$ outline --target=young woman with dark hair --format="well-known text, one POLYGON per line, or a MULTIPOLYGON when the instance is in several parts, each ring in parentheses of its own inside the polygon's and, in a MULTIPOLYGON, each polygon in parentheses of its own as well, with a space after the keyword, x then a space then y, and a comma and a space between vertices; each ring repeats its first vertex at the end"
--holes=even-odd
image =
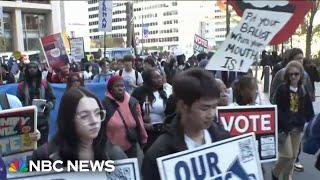
POLYGON ((277 88, 275 96, 275 103, 278 108, 278 128, 279 134, 278 138, 279 144, 279 158, 274 167, 272 171, 273 179, 278 179, 282 175, 284 179, 292 179, 293 171, 294 166, 296 158, 298 154, 304 126, 305 122, 309 121, 313 118, 314 114, 313 108, 310 96, 303 85, 304 74, 304 70, 302 64, 296 61, 292 61, 286 66, 284 74, 284 82, 277 88))
POLYGON ((83 72, 84 80, 92 80, 93 76, 93 71, 92 73, 93 67, 91 64, 89 64, 85 67, 85 71, 83 72))
POLYGON ((84 87, 84 81, 83 79, 78 72, 71 72, 68 77, 67 81, 66 90, 70 89, 71 88, 80 87, 80 86, 84 87))
POLYGON ((163 87, 163 78, 160 73, 158 69, 152 68, 144 71, 142 75, 144 82, 142 87, 136 88, 132 94, 132 96, 136 98, 139 102, 142 109, 143 118, 148 135, 148 141, 144 148, 145 152, 159 136, 162 134, 164 126, 165 112, 167 100, 170 95, 166 93, 163 87))
POLYGON ((107 122, 104 120, 106 114, 99 100, 89 91, 82 87, 72 88, 65 92, 61 100, 57 120, 58 128, 57 133, 53 139, 53 140, 37 149, 33 154, 32 160, 41 160, 45 159, 56 160, 62 160, 65 164, 68 159, 72 161, 79 160, 104 160, 111 159, 113 160, 126 158, 126 156, 120 148, 113 145, 106 137, 106 128, 99 128, 101 127, 105 127, 107 122))

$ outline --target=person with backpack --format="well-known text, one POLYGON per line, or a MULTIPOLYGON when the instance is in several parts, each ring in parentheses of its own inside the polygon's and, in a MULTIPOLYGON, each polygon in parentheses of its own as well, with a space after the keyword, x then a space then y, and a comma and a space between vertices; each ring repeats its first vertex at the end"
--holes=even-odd
POLYGON ((99 65, 101 69, 101 73, 98 74, 94 76, 93 80, 90 82, 95 83, 107 83, 109 79, 113 76, 114 72, 115 71, 110 70, 109 61, 105 59, 102 59, 99 63, 99 65))
POLYGON ((122 76, 125 84, 125 89, 130 95, 133 91, 135 87, 136 88, 142 85, 143 81, 141 74, 142 73, 140 73, 134 69, 133 70, 133 65, 135 60, 133 56, 131 55, 125 55, 123 59, 124 67, 125 68, 121 69, 115 73, 115 75, 122 76))
POLYGON ((292 61, 286 66, 284 74, 284 82, 277 88, 275 96, 275 103, 278 108, 278 126, 279 158, 272 170, 272 180, 283 179, 292 179, 293 172, 296 159, 298 155, 304 127, 305 123, 310 121, 314 117, 314 113, 311 100, 308 93, 305 89, 303 85, 304 71, 302 64, 296 61, 292 61))
POLYGON ((40 99, 45 100, 45 103, 41 105, 40 109, 44 111, 38 111, 38 116, 37 127, 41 134, 41 138, 38 143, 39 146, 47 142, 48 141, 49 125, 50 111, 54 108, 55 102, 55 96, 51 87, 49 83, 44 79, 42 79, 42 74, 39 68, 39 64, 35 61, 31 61, 26 67, 25 72, 25 77, 24 81, 20 82, 18 85, 17 97, 19 98, 23 106, 28 106, 32 105, 34 99, 40 99))
POLYGON ((102 102, 103 105, 107 112, 106 119, 107 123, 105 128, 108 130, 106 134, 113 144, 120 146, 122 150, 126 153, 129 158, 137 158, 140 166, 143 158, 142 144, 143 146, 147 141, 147 134, 145 129, 140 106, 139 101, 132 97, 131 97, 129 93, 125 92, 124 85, 124 79, 120 76, 112 76, 108 82, 105 97, 102 102))

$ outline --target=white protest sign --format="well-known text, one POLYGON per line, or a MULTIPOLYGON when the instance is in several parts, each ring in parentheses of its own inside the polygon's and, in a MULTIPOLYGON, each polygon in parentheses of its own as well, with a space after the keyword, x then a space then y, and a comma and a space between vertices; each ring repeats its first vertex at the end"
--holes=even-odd
POLYGON ((272 39, 290 19, 292 15, 291 13, 280 12, 261 10, 246 9, 239 24, 229 34, 224 42, 219 49, 210 60, 206 68, 208 70, 238 71, 243 72, 247 72, 249 68, 253 62, 257 62, 260 58, 260 53, 269 43, 272 39))
POLYGON ((71 38, 70 41, 71 51, 71 55, 73 59, 76 62, 80 62, 82 58, 83 59, 85 55, 84 48, 84 42, 82 37, 78 37, 80 38, 71 38))
POLYGON ((244 180, 254 179, 259 180, 263 179, 260 161, 256 147, 254 133, 247 134, 217 142, 209 145, 205 145, 192 150, 188 150, 173 154, 157 158, 157 162, 160 175, 162 180, 181 180, 208 179, 212 180, 221 179, 244 180))
POLYGON ((99 18, 98 27, 99 31, 110 32, 112 31, 112 1, 101 0, 99 3, 99 18))

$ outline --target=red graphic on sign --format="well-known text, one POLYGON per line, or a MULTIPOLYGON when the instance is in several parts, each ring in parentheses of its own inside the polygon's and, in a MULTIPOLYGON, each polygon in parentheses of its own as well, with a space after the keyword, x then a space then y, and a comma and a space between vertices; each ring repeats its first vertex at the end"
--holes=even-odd
POLYGON ((231 136, 235 136, 251 132, 255 132, 257 135, 262 134, 271 134, 275 132, 275 112, 273 111, 265 111, 235 112, 225 112, 221 111, 223 112, 219 112, 218 116, 221 123, 224 127, 224 128, 230 132, 231 136))
POLYGON ((295 32, 299 25, 301 23, 308 12, 314 5, 311 0, 299 0, 275 1, 263 1, 265 2, 260 1, 240 0, 235 1, 231 0, 233 1, 228 1, 233 7, 239 16, 242 16, 245 9, 256 9, 273 11, 278 12, 284 12, 291 13, 293 14, 289 21, 287 23, 274 37, 269 44, 274 45, 279 44, 287 40, 295 32))

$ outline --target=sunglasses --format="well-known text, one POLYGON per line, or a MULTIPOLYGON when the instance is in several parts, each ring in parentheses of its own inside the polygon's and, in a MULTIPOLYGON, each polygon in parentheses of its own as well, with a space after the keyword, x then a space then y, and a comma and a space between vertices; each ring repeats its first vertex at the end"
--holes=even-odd
POLYGON ((297 72, 294 73, 289 73, 290 76, 299 76, 301 74, 297 72))

